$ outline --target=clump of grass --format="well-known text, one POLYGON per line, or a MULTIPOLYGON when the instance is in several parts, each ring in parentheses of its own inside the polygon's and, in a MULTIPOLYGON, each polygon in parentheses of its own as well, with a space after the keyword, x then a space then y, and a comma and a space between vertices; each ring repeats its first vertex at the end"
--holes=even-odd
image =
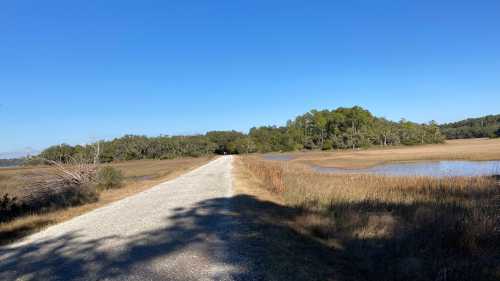
POLYGON ((122 172, 119 170, 111 166, 104 166, 99 169, 97 173, 97 181, 96 179, 97 185, 101 188, 108 189, 121 187, 122 186, 124 177, 122 172))
POLYGON ((317 173, 302 164, 267 161, 254 157, 245 157, 241 159, 249 170, 264 182, 264 186, 282 198, 286 205, 302 210, 302 215, 295 218, 294 225, 302 231, 339 250, 346 259, 354 261, 348 269, 362 274, 368 280, 497 280, 500 276, 500 249, 497 225, 499 213, 495 200, 500 194, 500 188, 493 177, 449 177, 443 178, 421 177, 395 177, 361 174, 338 175, 317 173))

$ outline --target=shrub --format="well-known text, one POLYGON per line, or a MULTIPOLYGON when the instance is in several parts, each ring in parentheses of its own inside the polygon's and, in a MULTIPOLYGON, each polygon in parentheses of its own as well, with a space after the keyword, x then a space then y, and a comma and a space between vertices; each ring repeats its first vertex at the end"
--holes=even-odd
POLYGON ((334 144, 333 140, 329 139, 327 139, 323 144, 322 150, 332 150, 334 146, 334 144))
POLYGON ((17 197, 14 197, 8 194, 3 194, 3 195, 0 199, 0 222, 3 222, 8 221, 17 216, 22 212, 23 208, 22 204, 19 204, 17 197))
POLYGON ((110 166, 105 166, 101 168, 100 168, 97 174, 97 182, 98 186, 107 189, 120 187, 122 185, 123 179, 123 175, 121 171, 114 168, 110 166))

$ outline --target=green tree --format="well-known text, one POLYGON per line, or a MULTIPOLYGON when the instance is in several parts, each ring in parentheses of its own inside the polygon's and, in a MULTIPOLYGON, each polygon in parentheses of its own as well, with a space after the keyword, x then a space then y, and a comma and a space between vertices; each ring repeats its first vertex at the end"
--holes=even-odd
POLYGON ((245 138, 240 138, 230 143, 229 143, 228 147, 231 153, 238 154, 244 154, 253 153, 257 151, 257 148, 253 140, 249 137, 243 137, 245 138))
POLYGON ((211 131, 206 134, 209 140, 217 145, 215 152, 219 154, 230 153, 231 153, 230 149, 228 146, 230 143, 235 141, 246 136, 243 133, 235 131, 211 131))
MULTIPOLYGON (((107 162, 121 160, 144 159, 167 159, 190 156, 195 157, 215 153, 243 153, 281 151, 290 151, 304 149, 321 149, 325 150, 364 147, 372 145, 379 145, 383 146, 404 144, 409 145, 429 143, 438 143, 444 140, 441 128, 446 131, 446 136, 461 137, 473 137, 486 135, 491 136, 500 136, 500 116, 489 116, 477 119, 468 119, 462 122, 441 127, 434 121, 427 124, 419 124, 402 119, 399 123, 382 118, 374 117, 369 111, 358 106, 350 108, 338 108, 334 110, 312 110, 287 122, 286 126, 265 126, 252 128, 248 134, 235 131, 215 131, 209 132, 204 135, 182 136, 164 136, 152 137, 132 135, 128 135, 108 141, 100 141, 100 161, 107 162)), ((65 144, 48 147, 39 155, 47 159, 65 162, 75 158, 86 158, 94 155, 95 144, 72 146, 65 144)), ((36 162, 30 159, 30 163, 36 162)))
POLYGON ((67 144, 62 143, 64 144, 56 145, 52 146, 42 151, 39 156, 44 159, 48 160, 61 162, 66 163, 70 161, 75 155, 75 148, 67 144))
POLYGON ((500 114, 498 115, 490 115, 477 118, 471 118, 456 122, 444 124, 439 126, 441 131, 448 139, 471 138, 494 137, 496 136, 496 131, 500 129, 500 114))

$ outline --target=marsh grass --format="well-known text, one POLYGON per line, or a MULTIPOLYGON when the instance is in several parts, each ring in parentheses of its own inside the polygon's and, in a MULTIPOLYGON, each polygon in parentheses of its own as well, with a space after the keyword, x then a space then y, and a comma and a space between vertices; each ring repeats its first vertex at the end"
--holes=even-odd
POLYGON ((339 252, 344 259, 353 261, 346 270, 359 272, 368 280, 497 280, 500 276, 500 248, 498 227, 499 211, 498 200, 500 189, 495 179, 490 177, 448 177, 442 178, 420 177, 395 177, 361 174, 337 175, 316 173, 303 164, 261 160, 257 157, 242 157, 243 165, 263 182, 263 186, 281 198, 285 205, 301 210, 301 215, 296 217, 292 223, 298 230, 314 237, 339 252))
POLYGON ((450 140, 443 144, 434 144, 413 146, 393 147, 373 147, 356 151, 348 150, 341 150, 333 152, 322 152, 318 151, 314 152, 301 152, 293 153, 293 160, 290 162, 296 162, 324 167, 348 168, 367 168, 388 163, 401 162, 429 161, 452 160, 478 161, 483 160, 496 160, 500 159, 500 139, 467 139, 465 140, 450 140))

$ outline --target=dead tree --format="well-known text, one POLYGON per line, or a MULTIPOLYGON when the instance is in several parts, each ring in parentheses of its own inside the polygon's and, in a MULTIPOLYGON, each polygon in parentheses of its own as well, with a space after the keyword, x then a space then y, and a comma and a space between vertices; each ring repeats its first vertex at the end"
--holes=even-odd
MULTIPOLYGON (((92 156, 87 158, 81 157, 77 158, 70 156, 68 161, 65 163, 58 161, 40 158, 52 167, 42 173, 35 174, 25 179, 25 184, 22 190, 22 201, 31 206, 48 204, 51 199, 59 195, 68 194, 87 195, 91 196, 96 195, 91 186, 95 181, 99 162, 100 146, 97 142, 92 156)), ((64 200, 64 196, 58 196, 64 200)))

